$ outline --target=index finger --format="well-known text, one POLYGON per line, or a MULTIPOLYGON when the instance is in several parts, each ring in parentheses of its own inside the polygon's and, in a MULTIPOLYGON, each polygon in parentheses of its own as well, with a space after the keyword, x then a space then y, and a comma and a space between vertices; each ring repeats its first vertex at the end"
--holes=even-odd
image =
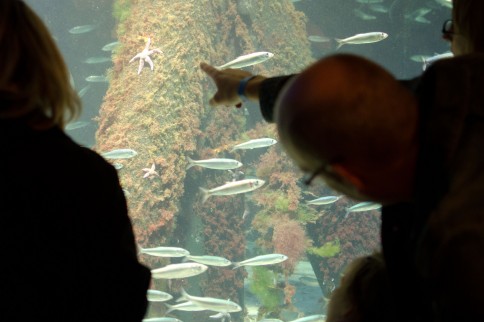
POLYGON ((207 74, 214 79, 216 75, 217 75, 219 71, 214 67, 206 63, 202 62, 201 64, 200 62, 200 68, 207 74))

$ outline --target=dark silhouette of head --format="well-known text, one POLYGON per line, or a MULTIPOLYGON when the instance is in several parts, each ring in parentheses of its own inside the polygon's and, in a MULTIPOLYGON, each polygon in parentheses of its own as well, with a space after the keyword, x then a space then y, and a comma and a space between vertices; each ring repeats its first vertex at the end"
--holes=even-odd
POLYGON ((275 116, 281 141, 287 152, 304 171, 316 173, 335 189, 357 199, 363 199, 389 203, 408 198, 411 193, 417 149, 417 103, 412 93, 405 88, 390 74, 380 66, 366 59, 354 55, 338 54, 319 61, 305 70, 287 85, 276 104, 275 116))

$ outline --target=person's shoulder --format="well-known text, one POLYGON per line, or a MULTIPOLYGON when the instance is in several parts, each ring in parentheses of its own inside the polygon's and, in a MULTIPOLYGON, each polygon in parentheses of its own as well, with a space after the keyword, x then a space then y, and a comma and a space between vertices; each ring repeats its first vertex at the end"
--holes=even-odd
POLYGON ((51 156, 50 158, 54 164, 61 165, 62 168, 67 167, 72 167, 74 171, 70 173, 74 174, 77 173, 78 175, 83 176, 91 174, 95 176, 116 173, 116 171, 113 166, 109 163, 100 155, 98 153, 87 147, 82 146, 75 142, 63 132, 59 129, 52 129, 45 141, 45 148, 48 149, 51 156))
POLYGON ((433 93, 438 97, 438 102, 442 105, 457 104, 460 106, 467 106, 468 110, 482 116, 484 112, 483 107, 484 97, 482 94, 482 88, 484 85, 484 53, 475 53, 442 60, 436 62, 426 70, 420 82, 419 86, 424 94, 433 93))
POLYGON ((450 64, 471 63, 484 63, 484 53, 471 53, 469 54, 461 55, 452 57, 452 58, 447 59, 443 59, 439 61, 438 60, 435 64, 450 64))
POLYGON ((441 71, 448 71, 465 72, 466 68, 472 71, 482 71, 484 68, 484 53, 473 53, 471 54, 461 55, 454 57, 440 60, 431 65, 424 74, 441 71))

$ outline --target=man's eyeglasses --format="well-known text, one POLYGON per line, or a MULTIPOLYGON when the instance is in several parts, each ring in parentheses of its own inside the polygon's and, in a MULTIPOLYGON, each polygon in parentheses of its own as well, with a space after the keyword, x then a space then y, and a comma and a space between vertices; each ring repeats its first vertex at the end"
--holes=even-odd
POLYGON ((442 27, 442 35, 445 40, 452 41, 454 34, 455 34, 454 31, 453 21, 450 19, 446 20, 445 20, 442 27))

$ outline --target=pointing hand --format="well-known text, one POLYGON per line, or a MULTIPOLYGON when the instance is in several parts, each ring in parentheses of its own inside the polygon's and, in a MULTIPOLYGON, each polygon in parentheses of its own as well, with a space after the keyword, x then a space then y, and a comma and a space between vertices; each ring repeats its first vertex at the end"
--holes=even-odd
POLYGON ((253 75, 249 72, 237 69, 229 69, 219 70, 208 64, 202 62, 200 65, 201 69, 209 76, 213 79, 217 88, 217 91, 213 97, 209 101, 210 106, 218 106, 220 105, 231 106, 235 105, 240 106, 242 102, 237 92, 240 81, 244 78, 253 75))

